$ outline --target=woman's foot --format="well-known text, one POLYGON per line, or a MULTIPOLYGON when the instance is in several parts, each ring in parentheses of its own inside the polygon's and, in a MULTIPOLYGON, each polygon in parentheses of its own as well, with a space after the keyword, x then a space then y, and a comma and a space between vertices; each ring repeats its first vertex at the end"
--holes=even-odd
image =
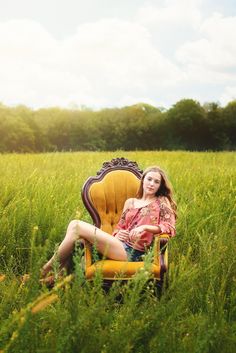
POLYGON ((55 275, 50 275, 46 277, 40 279, 40 284, 44 285, 49 288, 53 288, 55 284, 55 275))
MULTIPOLYGON (((42 278, 42 276, 39 281, 40 283, 41 284, 45 284, 47 287, 52 288, 54 286, 55 282, 55 277, 54 275, 50 273, 50 274, 42 278)), ((30 280, 30 274, 24 274, 24 275, 20 277, 21 285, 23 285, 30 280)))

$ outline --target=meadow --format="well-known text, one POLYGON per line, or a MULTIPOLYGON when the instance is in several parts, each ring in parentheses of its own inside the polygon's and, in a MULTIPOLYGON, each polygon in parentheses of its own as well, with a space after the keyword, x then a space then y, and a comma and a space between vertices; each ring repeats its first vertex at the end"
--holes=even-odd
POLYGON ((0 352, 123 352, 161 352, 232 353, 236 351, 236 259, 235 255, 236 173, 236 154, 232 152, 136 152, 95 152, 28 154, 0 154, 0 275, 0 332, 0 352), (103 290, 101 279, 98 274, 93 283, 85 281, 79 259, 80 253, 75 259, 75 275, 73 280, 50 291, 39 284, 40 268, 53 252, 65 233, 66 227, 71 219, 78 218, 91 222, 90 218, 83 205, 80 194, 81 188, 86 179, 100 169, 103 162, 116 157, 124 157, 137 162, 141 168, 156 164, 162 167, 167 173, 173 186, 178 207, 177 236, 169 242, 169 264, 168 279, 163 288, 162 294, 157 295, 153 286, 142 272, 124 286, 116 281, 108 293, 103 290), (43 311, 37 309, 38 298, 45 299, 46 306, 43 311), (19 278, 25 273, 30 273, 30 280, 23 285, 19 278), (53 296, 60 297, 55 302, 53 296))

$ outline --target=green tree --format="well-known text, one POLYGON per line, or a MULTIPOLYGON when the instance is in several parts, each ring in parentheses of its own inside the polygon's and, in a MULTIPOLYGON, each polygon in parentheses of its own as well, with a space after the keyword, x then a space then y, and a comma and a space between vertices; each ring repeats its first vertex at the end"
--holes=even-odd
POLYGON ((229 146, 227 146, 231 149, 235 149, 236 145, 236 100, 233 101, 227 104, 228 105, 224 108, 222 113, 223 119, 225 126, 226 135, 227 135, 229 142, 229 146))
POLYGON ((33 130, 30 127, 22 118, 18 113, 17 109, 11 109, 1 105, 0 108, 0 141, 1 139, 0 148, 0 152, 35 152, 35 138, 33 130))
POLYGON ((173 107, 168 110, 167 114, 166 127, 166 131, 169 147, 175 149, 204 150, 207 142, 208 130, 206 114, 200 103, 195 101, 191 99, 183 99, 175 104, 173 107))
POLYGON ((211 102, 213 103, 204 103, 203 107, 207 115, 208 132, 208 136, 206 144, 207 149, 217 150, 221 150, 227 148, 229 141, 226 130, 226 126, 223 119, 222 109, 218 103, 217 103, 211 102))

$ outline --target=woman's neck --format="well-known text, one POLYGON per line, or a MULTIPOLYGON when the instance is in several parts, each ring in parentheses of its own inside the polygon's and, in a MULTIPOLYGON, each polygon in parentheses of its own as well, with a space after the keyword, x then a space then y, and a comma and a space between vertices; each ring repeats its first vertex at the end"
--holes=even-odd
POLYGON ((146 195, 144 193, 141 199, 141 200, 146 201, 150 201, 150 202, 155 200, 157 197, 156 195, 152 196, 146 195))

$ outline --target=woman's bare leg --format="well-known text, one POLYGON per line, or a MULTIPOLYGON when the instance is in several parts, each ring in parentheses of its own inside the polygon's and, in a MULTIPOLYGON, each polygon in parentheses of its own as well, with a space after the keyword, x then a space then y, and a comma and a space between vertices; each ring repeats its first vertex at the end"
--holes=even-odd
POLYGON ((76 220, 71 221, 67 229, 66 235, 59 247, 56 254, 44 265, 43 270, 43 275, 46 275, 52 268, 52 267, 56 257, 59 261, 62 267, 64 263, 66 263, 68 259, 71 255, 73 251, 75 243, 79 238, 84 239, 88 241, 92 244, 95 244, 98 251, 107 257, 114 260, 127 261, 127 255, 121 242, 117 239, 105 232, 99 229, 92 225, 82 221, 76 220))

